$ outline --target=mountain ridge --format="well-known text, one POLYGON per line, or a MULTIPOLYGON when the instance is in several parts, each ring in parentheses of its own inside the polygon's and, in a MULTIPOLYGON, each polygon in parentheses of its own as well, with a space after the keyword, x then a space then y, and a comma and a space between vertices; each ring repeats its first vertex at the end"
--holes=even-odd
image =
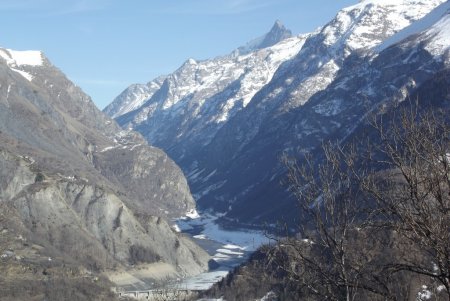
MULTIPOLYGON (((359 119, 345 118, 341 121, 336 119, 342 111, 344 100, 351 97, 343 93, 367 93, 367 98, 375 93, 369 85, 367 91, 351 92, 345 89, 347 83, 343 80, 338 87, 330 86, 348 70, 373 64, 367 55, 378 45, 404 28, 420 19, 445 1, 418 1, 408 0, 388 1, 375 0, 362 2, 339 11, 335 18, 315 32, 305 36, 297 53, 283 58, 268 82, 256 88, 250 99, 245 101, 246 105, 227 117, 221 126, 209 132, 199 127, 189 128, 182 125, 209 120, 219 111, 213 107, 208 110, 199 110, 200 116, 185 114, 186 109, 197 101, 202 108, 211 102, 208 96, 194 101, 188 96, 183 105, 168 106, 164 108, 164 120, 152 115, 156 107, 166 100, 163 91, 136 111, 116 118, 120 125, 142 132, 146 139, 165 149, 181 166, 186 174, 197 202, 204 209, 223 213, 232 221, 255 223, 274 222, 282 217, 294 205, 279 184, 283 170, 278 158, 283 151, 313 152, 317 145, 317 137, 329 140, 342 122, 360 123, 359 119), (311 107, 310 100, 326 96, 329 91, 334 93, 334 89, 341 91, 335 99, 326 100, 311 107), (297 142, 307 136, 311 144, 297 142), (270 203, 277 199, 280 203, 277 209, 270 203), (302 116, 310 121, 299 121, 297 116, 302 116), (310 116, 318 116, 316 120, 310 120, 310 116), (302 110, 311 115, 301 115, 302 110), (318 120, 324 123, 321 127, 318 120)), ((238 90, 243 83, 239 80, 221 91, 217 94, 227 98, 238 90)), ((201 97, 205 90, 201 86, 197 92, 201 97)), ((374 75, 384 71, 373 68, 374 75)), ((275 49, 282 42, 266 49, 275 49)), ((430 70, 436 73, 437 63, 430 70)), ((358 107, 354 114, 362 114, 358 107)), ((424 61, 428 56, 421 54, 424 61)), ((404 94, 406 87, 400 87, 404 94)), ((411 63, 411 68, 418 67, 411 63)), ((186 76, 193 75, 187 71, 186 76)), ((351 73, 346 80, 351 79, 351 73)))

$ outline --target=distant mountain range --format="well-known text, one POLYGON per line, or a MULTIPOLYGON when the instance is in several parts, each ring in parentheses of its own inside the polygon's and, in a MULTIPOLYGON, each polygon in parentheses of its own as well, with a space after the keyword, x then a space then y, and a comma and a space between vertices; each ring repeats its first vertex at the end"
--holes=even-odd
POLYGON ((229 222, 250 226, 285 220, 291 221, 295 215, 295 205, 280 182, 286 173, 279 159, 282 153, 295 153, 316 152, 323 141, 350 139, 357 128, 363 124, 365 114, 379 105, 403 101, 427 82, 449 67, 448 55, 450 30, 447 23, 449 2, 441 0, 418 1, 412 0, 385 1, 366 0, 341 10, 334 19, 313 33, 293 36, 278 20, 270 32, 227 55, 199 62, 189 59, 174 73, 141 86, 130 86, 104 110, 125 129, 138 131, 152 144, 162 148, 179 164, 187 176, 195 198, 201 208, 223 213, 229 222))

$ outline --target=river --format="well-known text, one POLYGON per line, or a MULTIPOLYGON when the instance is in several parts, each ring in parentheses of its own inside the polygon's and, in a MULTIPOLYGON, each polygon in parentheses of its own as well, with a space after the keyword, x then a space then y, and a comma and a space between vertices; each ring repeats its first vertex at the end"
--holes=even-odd
POLYGON ((212 257, 217 264, 208 271, 202 274, 182 279, 175 284, 179 289, 196 290, 205 290, 209 288, 224 277, 235 267, 247 260, 251 253, 263 244, 270 242, 270 239, 265 236, 263 232, 238 230, 226 230, 221 228, 216 222, 218 217, 208 214, 203 214, 200 216, 196 214, 192 214, 185 218, 177 220, 174 226, 176 230, 191 236, 197 244, 204 248, 212 257))

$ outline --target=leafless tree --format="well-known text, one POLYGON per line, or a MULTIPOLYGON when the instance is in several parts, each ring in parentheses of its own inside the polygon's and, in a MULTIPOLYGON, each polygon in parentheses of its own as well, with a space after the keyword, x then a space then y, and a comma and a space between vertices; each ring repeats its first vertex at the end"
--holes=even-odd
POLYGON ((412 257, 399 258, 398 262, 391 266, 392 270, 407 271, 430 277, 444 286, 450 301, 450 127, 448 123, 448 112, 435 110, 422 113, 418 112, 418 106, 410 106, 406 109, 402 110, 399 116, 392 118, 393 122, 387 123, 383 122, 382 118, 372 118, 372 124, 382 142, 374 146, 375 152, 381 154, 381 159, 373 159, 383 165, 388 172, 384 173, 384 178, 380 180, 377 174, 373 174, 367 177, 362 181, 363 189, 368 192, 377 203, 381 211, 392 230, 408 242, 413 251, 423 254, 422 258, 412 257))
MULTIPOLYGON (((306 156, 303 165, 298 165, 296 161, 285 156, 283 160, 288 169, 288 178, 291 190, 298 199, 302 216, 305 221, 300 228, 298 237, 284 240, 279 244, 278 251, 282 250, 290 260, 283 260, 290 263, 286 268, 287 273, 301 283, 304 288, 311 294, 327 300, 355 300, 361 297, 362 292, 369 294, 374 298, 378 297, 383 300, 393 298, 389 288, 377 264, 381 251, 381 246, 377 238, 370 235, 368 221, 371 217, 373 210, 369 202, 364 201, 364 193, 361 189, 360 182, 366 173, 365 169, 357 167, 357 153, 354 147, 350 146, 346 148, 338 145, 327 144, 323 146, 324 160, 316 166, 312 156, 306 156)), ((279 256, 280 252, 273 257, 279 256)))
POLYGON ((282 240, 275 249, 273 258, 287 257, 279 262, 290 278, 296 280, 311 295, 330 300, 352 300, 364 298, 387 300, 406 299, 409 275, 425 276, 443 286, 450 301, 449 279, 450 275, 450 129, 445 113, 434 112, 420 113, 417 106, 411 106, 396 116, 391 116, 386 123, 384 114, 377 115, 370 121, 376 135, 374 139, 362 148, 354 145, 326 144, 323 148, 324 159, 319 163, 310 155, 305 156, 300 166, 295 159, 284 156, 283 161, 288 170, 288 181, 290 189, 298 200, 304 222, 299 231, 299 237, 282 240))

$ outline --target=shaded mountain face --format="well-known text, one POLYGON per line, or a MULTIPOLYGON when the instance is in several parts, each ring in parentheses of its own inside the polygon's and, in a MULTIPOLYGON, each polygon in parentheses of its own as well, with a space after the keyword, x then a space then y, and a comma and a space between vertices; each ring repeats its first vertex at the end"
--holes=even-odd
POLYGON ((264 38, 261 43, 256 47, 259 49, 266 48, 274 45, 281 41, 291 37, 292 36, 292 32, 290 30, 286 29, 284 25, 278 20, 277 20, 268 34, 264 36, 264 38))
POLYGON ((176 164, 161 150, 149 146, 138 133, 125 132, 112 120, 97 109, 88 96, 72 83, 39 52, 21 52, 0 48, 0 203, 3 212, 10 212, 0 219, 0 227, 34 242, 42 248, 42 254, 53 254, 63 261, 70 261, 92 268, 103 269, 140 262, 163 261, 188 274, 199 272, 206 268, 208 257, 206 253, 185 238, 178 237, 163 218, 182 216, 196 208, 183 174, 176 164), (170 243, 179 247, 167 248, 170 243))
MULTIPOLYGON (((200 198, 200 205, 208 207, 213 203, 214 209, 230 201, 227 207, 221 207, 231 220, 243 221, 255 219, 274 222, 273 217, 290 219, 299 213, 291 211, 294 205, 280 185, 284 175, 284 170, 279 161, 283 153, 300 154, 309 152, 318 156, 323 141, 342 141, 351 140, 355 128, 365 120, 365 116, 382 103, 402 102, 425 81, 443 69, 448 68, 446 46, 434 53, 426 46, 435 42, 417 37, 401 45, 396 45, 381 52, 364 51, 350 55, 342 61, 342 65, 330 84, 313 94, 300 106, 296 100, 301 99, 303 93, 286 95, 280 99, 271 99, 267 97, 285 81, 284 76, 274 80, 255 96, 247 110, 239 114, 220 131, 205 153, 212 154, 209 158, 210 162, 201 166, 208 166, 219 158, 231 153, 233 157, 228 166, 220 166, 207 183, 196 182, 192 187, 193 191, 205 191, 215 180, 230 179, 222 186, 200 198), (278 101, 279 105, 273 105, 269 114, 267 109, 271 101, 278 101), (252 208, 264 208, 257 216, 252 208), (236 195, 228 194, 228 191, 241 191, 236 195), (222 171, 226 176, 219 176, 222 171)), ((299 85, 299 89, 304 89, 307 82, 299 85)), ((304 48, 298 53, 301 57, 304 48)), ((305 91, 311 92, 313 86, 305 91)), ((316 79, 311 76, 308 80, 316 79)), ((205 170, 206 174, 212 169, 205 170)))
MULTIPOLYGON (((398 102, 404 100, 424 82, 442 69, 448 68, 445 38, 432 43, 432 34, 419 31, 414 35, 401 38, 402 44, 387 45, 383 48, 376 48, 403 29, 426 15, 438 6, 440 13, 432 12, 440 18, 445 15, 446 5, 443 0, 425 1, 402 0, 389 2, 377 0, 366 0, 340 11, 334 19, 316 32, 303 36, 300 44, 293 55, 282 55, 281 48, 294 38, 285 40, 273 46, 237 57, 248 57, 269 50, 282 58, 268 81, 255 87, 249 97, 242 100, 242 106, 228 114, 226 118, 219 118, 220 123, 211 132, 206 125, 217 116, 242 87, 252 86, 252 81, 246 82, 239 79, 232 85, 220 87, 221 105, 215 106, 218 98, 202 97, 208 90, 201 85, 178 89, 167 81, 146 103, 138 109, 117 118, 119 124, 139 131, 148 139, 169 152, 185 171, 195 197, 202 208, 226 213, 224 219, 233 223, 258 225, 283 220, 291 222, 297 214, 294 203, 280 183, 285 172, 280 160, 282 153, 294 153, 317 152, 323 141, 351 139, 355 128, 363 122, 368 110, 386 102, 398 102), (182 102, 172 101, 168 95, 174 95, 195 87, 195 93, 190 93, 182 102), (188 115, 189 109, 197 114, 188 115)), ((182 67, 175 73, 178 80, 195 76, 196 72, 182 67), (176 73, 184 69, 186 73, 176 73)), ((210 78, 212 83, 209 87, 221 82, 210 78)), ((247 61, 241 60, 242 68, 246 68, 247 61)), ((268 60, 264 60, 256 66, 263 66, 268 60)), ((218 70, 210 66, 209 71, 218 70)))

